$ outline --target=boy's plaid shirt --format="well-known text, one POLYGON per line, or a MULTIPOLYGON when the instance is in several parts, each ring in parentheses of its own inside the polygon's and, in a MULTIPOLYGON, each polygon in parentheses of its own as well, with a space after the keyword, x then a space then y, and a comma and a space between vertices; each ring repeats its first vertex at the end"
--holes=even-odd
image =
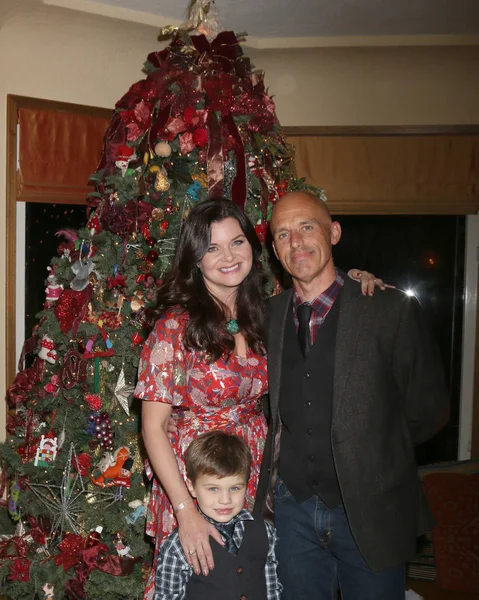
MULTIPOLYGON (((188 564, 179 539, 177 528, 165 541, 161 547, 155 577, 155 591, 154 600, 183 600, 186 596, 186 586, 194 571, 188 564)), ((267 600, 280 600, 282 588, 277 576, 277 562, 275 554, 275 545, 277 540, 276 531, 270 523, 265 522, 266 526, 269 545, 269 550, 265 566, 265 574, 267 593, 267 600)), ((234 525, 233 534, 233 540, 238 550, 241 545, 243 538, 245 526, 245 521, 253 520, 252 515, 245 508, 229 522, 234 525)), ((217 523, 205 516, 207 520, 217 527, 217 523)))

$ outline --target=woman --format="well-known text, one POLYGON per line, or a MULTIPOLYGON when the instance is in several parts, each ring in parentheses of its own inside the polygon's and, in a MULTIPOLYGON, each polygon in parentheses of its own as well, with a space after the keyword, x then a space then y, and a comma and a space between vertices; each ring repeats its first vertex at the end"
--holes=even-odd
POLYGON ((184 482, 185 472, 183 454, 189 444, 198 434, 211 429, 221 429, 241 436, 248 444, 252 452, 253 462, 247 497, 248 509, 253 506, 267 427, 260 402, 267 389, 266 358, 262 342, 263 302, 263 273, 259 262, 261 247, 253 226, 241 210, 231 200, 220 199, 204 201, 196 206, 183 224, 174 261, 159 295, 160 315, 142 353, 136 396, 143 399, 142 416, 143 437, 152 468, 162 485, 154 478, 147 530, 156 540, 156 553, 162 541, 178 524, 181 543, 189 562, 198 574, 201 565, 205 574, 214 566, 208 536, 223 544, 218 531, 197 511, 184 482), (169 441, 168 423, 174 410, 177 429, 169 441))

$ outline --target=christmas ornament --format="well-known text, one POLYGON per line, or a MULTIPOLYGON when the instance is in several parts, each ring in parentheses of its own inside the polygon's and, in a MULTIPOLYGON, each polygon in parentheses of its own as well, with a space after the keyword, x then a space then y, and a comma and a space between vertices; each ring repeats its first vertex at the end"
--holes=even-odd
POLYGON ((118 153, 117 157, 115 161, 115 166, 120 169, 123 177, 125 177, 128 166, 130 161, 136 159, 133 148, 125 145, 120 145, 118 148, 118 153))
POLYGON ((103 402, 101 398, 98 394, 86 394, 85 396, 85 400, 92 411, 99 411, 103 404, 103 402))
POLYGON ((125 517, 126 522, 132 525, 134 525, 139 518, 143 517, 146 513, 146 509, 148 505, 150 498, 149 494, 145 496, 143 501, 138 499, 132 501, 128 503, 128 506, 134 510, 125 517))
POLYGON ((55 600, 54 593, 54 586, 48 583, 45 583, 42 587, 42 589, 44 593, 44 599, 47 600, 55 600))
POLYGON ((91 479, 96 486, 104 488, 107 487, 113 487, 115 484, 115 480, 121 476, 121 470, 124 464, 129 457, 129 451, 127 447, 121 446, 112 456, 108 456, 108 463, 99 465, 99 467, 101 472, 94 474, 91 479))
POLYGON ((160 220, 161 221, 164 217, 164 210, 161 208, 154 208, 152 212, 152 218, 156 220, 160 220))
POLYGON ((161 170, 157 172, 154 186, 156 191, 161 192, 169 191, 170 185, 165 169, 161 169, 161 170))
POLYGON ((147 237, 145 240, 145 242, 148 246, 153 247, 156 243, 156 239, 155 239, 151 237, 147 237))
POLYGON ((41 341, 40 346, 40 350, 38 354, 39 358, 51 364, 55 364, 58 357, 53 340, 49 336, 44 334, 41 341))
POLYGON ((199 191, 202 189, 201 183, 198 181, 194 181, 194 183, 190 185, 187 189, 187 193, 193 200, 198 201, 199 197, 198 196, 199 191))
POLYGON ((93 212, 88 221, 87 226, 89 230, 91 237, 102 231, 102 228, 98 217, 95 210, 95 212, 93 212))
POLYGON ((47 278, 47 286, 45 290, 46 294, 46 300, 50 302, 56 302, 59 298, 63 289, 62 285, 58 284, 52 268, 51 267, 47 267, 49 274, 47 278))
POLYGON ((71 262, 71 255, 70 257, 71 250, 68 248, 64 248, 62 252, 62 254, 61 258, 66 260, 69 262, 71 262))
POLYGON ((31 561, 23 557, 13 559, 13 564, 9 565, 10 573, 8 579, 12 582, 30 582, 30 571, 31 561))
POLYGON ((46 436, 42 434, 41 438, 40 443, 37 449, 35 458, 34 463, 35 466, 45 467, 49 467, 55 460, 57 454, 58 444, 58 440, 56 436, 50 434, 46 436))
POLYGON ((157 251, 153 250, 149 251, 146 257, 147 261, 153 263, 157 261, 159 256, 159 254, 157 251))
POLYGON ((81 513, 79 506, 79 500, 85 493, 82 477, 78 472, 72 473, 72 463, 73 459, 77 460, 73 442, 70 446, 62 480, 60 485, 56 485, 48 483, 37 483, 29 482, 28 485, 31 490, 44 505, 50 513, 52 518, 51 523, 50 535, 55 537, 58 532, 63 538, 63 531, 69 530, 78 534, 77 520, 81 513))
POLYGON ((95 413, 90 414, 88 418, 90 426, 88 430, 95 438, 98 442, 101 448, 109 451, 113 449, 114 439, 113 428, 109 416, 107 412, 103 412, 99 415, 95 413))
POLYGON ((131 336, 132 343, 135 345, 139 345, 144 342, 144 338, 143 337, 140 333, 136 332, 131 336))
POLYGON ((100 540, 101 540, 101 536, 103 529, 102 525, 98 525, 88 536, 86 543, 86 548, 91 547, 99 544, 100 540))
POLYGON ((70 267, 76 277, 71 281, 70 286, 73 290, 78 291, 82 291, 88 286, 89 282, 89 276, 93 269, 93 263, 91 259, 87 258, 88 259, 79 259, 70 267))
POLYGON ((155 146, 154 150, 156 155, 160 157, 169 157, 171 154, 172 150, 170 145, 166 142, 160 142, 155 145, 155 146))
POLYGON ((81 562, 81 554, 85 544, 85 540, 84 537, 78 534, 67 533, 62 541, 58 546, 60 553, 54 557, 54 561, 57 566, 63 566, 65 573, 77 564, 81 562))
POLYGON ((112 343, 107 334, 103 326, 103 322, 100 318, 97 323, 99 329, 106 349, 94 349, 94 344, 98 336, 92 336, 87 342, 85 346, 85 351, 83 354, 83 359, 88 359, 95 358, 112 356, 115 354, 112 343))
POLYGON ((117 537, 113 540, 113 544, 119 556, 122 557, 133 558, 133 557, 130 552, 131 548, 129 546, 125 546, 119 533, 117 533, 116 536, 117 537))
POLYGON ((66 411, 62 428, 58 437, 58 450, 61 450, 65 441, 66 435, 65 427, 68 413, 66 411))
POLYGON ((8 512, 13 521, 16 522, 20 520, 20 514, 18 506, 18 502, 21 489, 17 482, 12 482, 10 486, 9 496, 8 501, 8 512))
POLYGON ((85 452, 80 454, 77 458, 73 458, 72 464, 75 469, 81 476, 86 477, 88 476, 91 465, 91 456, 85 452))
POLYGON ((60 380, 58 375, 52 375, 51 379, 50 380, 44 387, 44 388, 46 392, 53 395, 53 396, 57 396, 58 393, 60 388, 60 380))
POLYGON ((113 389, 112 389, 114 397, 117 402, 123 409, 128 416, 130 415, 129 409, 128 400, 134 391, 135 387, 126 383, 123 365, 122 367, 117 381, 113 389))
POLYGON ((113 482, 117 487, 115 497, 120 500, 123 499, 123 490, 131 488, 131 483, 130 479, 133 466, 133 459, 129 457, 123 464, 119 476, 114 478, 113 482))

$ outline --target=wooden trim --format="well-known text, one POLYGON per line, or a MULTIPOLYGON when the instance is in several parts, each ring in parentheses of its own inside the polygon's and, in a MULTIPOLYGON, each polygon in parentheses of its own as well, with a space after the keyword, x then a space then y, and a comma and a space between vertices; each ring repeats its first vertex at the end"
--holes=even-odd
POLYGON ((65 198, 64 196, 58 196, 54 194, 49 194, 47 199, 45 195, 24 194, 20 197, 16 197, 17 202, 39 203, 43 203, 47 202, 53 204, 80 205, 88 205, 88 199, 83 194, 81 197, 73 196, 69 198, 65 198))
POLYGON ((110 109, 64 102, 52 101, 45 99, 35 98, 13 95, 8 95, 7 98, 12 100, 15 105, 15 109, 24 108, 32 108, 48 110, 52 110, 60 112, 75 112, 92 116, 108 118, 112 116, 113 109, 110 109))
MULTIPOLYGON (((75 112, 95 117, 110 118, 113 110, 96 107, 14 95, 7 95, 7 128, 6 187, 6 280, 5 284, 6 298, 5 309, 6 335, 5 339, 6 347, 6 380, 7 388, 13 381, 17 370, 16 359, 16 228, 16 202, 20 200, 30 202, 46 202, 46 197, 33 195, 19 198, 17 194, 17 180, 16 165, 18 108, 27 108, 53 110, 59 112, 75 112)), ((84 203, 85 199, 80 200, 73 198, 65 200, 52 194, 47 198, 50 203, 77 204, 84 203)))
POLYGON ((14 96, 7 95, 7 138, 6 173, 6 280, 5 284, 6 296, 5 308, 6 344, 6 379, 7 389, 13 381, 16 371, 16 239, 16 164, 17 142, 17 104, 14 96))
POLYGON ((402 136, 441 135, 479 135, 479 125, 470 124, 472 125, 442 125, 420 126, 314 126, 282 127, 286 136, 349 136, 402 136))
POLYGON ((337 198, 328 201, 328 207, 332 215, 413 215, 417 214, 426 215, 468 215, 477 213, 477 200, 462 201, 459 209, 452 206, 449 200, 443 201, 439 200, 429 205, 422 205, 421 212, 417 212, 417 204, 414 200, 408 199, 400 201, 394 200, 368 199, 363 201, 342 199, 337 198))

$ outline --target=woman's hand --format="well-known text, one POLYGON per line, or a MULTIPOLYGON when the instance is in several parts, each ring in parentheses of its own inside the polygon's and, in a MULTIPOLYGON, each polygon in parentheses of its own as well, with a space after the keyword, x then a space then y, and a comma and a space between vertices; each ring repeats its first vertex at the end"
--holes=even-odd
POLYGON ((167 434, 170 441, 178 434, 178 429, 174 413, 173 411, 168 421, 167 428, 167 434))
POLYGON ((362 294, 371 296, 374 295, 376 285, 381 291, 383 291, 387 288, 395 288, 395 286, 384 283, 382 279, 375 277, 374 274, 368 272, 368 271, 356 269, 350 269, 348 272, 348 276, 352 279, 356 281, 360 282, 362 294))
POLYGON ((198 511, 193 503, 190 503, 177 513, 178 526, 179 530, 179 538, 186 557, 188 562, 198 576, 201 572, 206 576, 214 567, 213 555, 210 544, 209 537, 213 537, 220 545, 224 545, 221 535, 214 526, 205 519, 198 511))

